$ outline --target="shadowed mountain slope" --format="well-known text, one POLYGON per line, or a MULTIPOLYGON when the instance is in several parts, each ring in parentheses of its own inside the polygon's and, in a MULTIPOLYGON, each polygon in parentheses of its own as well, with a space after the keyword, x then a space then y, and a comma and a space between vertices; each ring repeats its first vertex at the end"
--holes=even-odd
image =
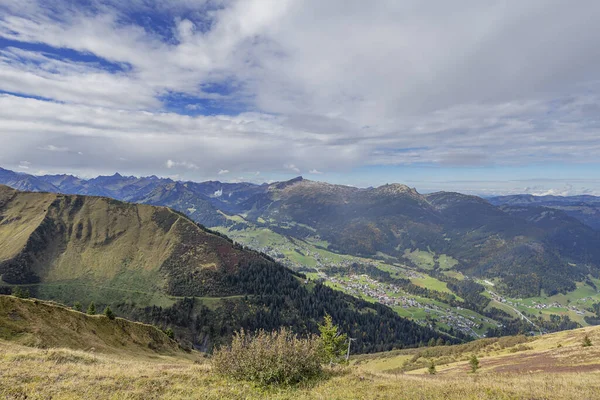
POLYGON ((460 340, 418 325, 399 316, 383 305, 369 303, 308 281, 302 275, 295 273, 257 252, 248 250, 220 235, 207 230, 183 215, 164 207, 126 203, 102 197, 73 196, 51 193, 20 192, 0 185, 0 276, 5 285, 21 285, 37 297, 57 300, 64 303, 95 301, 99 307, 109 304, 118 314, 166 328, 175 327, 177 337, 184 342, 204 350, 224 341, 237 329, 275 329, 281 326, 289 326, 301 333, 316 332, 318 323, 327 312, 353 337, 357 338, 356 351, 371 351, 416 345, 433 337, 443 337, 451 342, 460 340))

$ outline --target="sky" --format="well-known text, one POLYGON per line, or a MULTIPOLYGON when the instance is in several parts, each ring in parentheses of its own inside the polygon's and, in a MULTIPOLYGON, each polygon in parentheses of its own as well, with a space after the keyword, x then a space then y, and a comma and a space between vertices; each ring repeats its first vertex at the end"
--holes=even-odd
POLYGON ((267 182, 301 176, 310 179, 363 187, 400 182, 424 192, 451 190, 485 195, 520 193, 569 195, 586 193, 600 195, 600 19, 600 1, 511 0, 503 1, 447 0, 239 0, 128 0, 54 0, 0 0, 0 167, 34 174, 69 173, 89 178, 100 174, 155 175, 178 179, 267 182))

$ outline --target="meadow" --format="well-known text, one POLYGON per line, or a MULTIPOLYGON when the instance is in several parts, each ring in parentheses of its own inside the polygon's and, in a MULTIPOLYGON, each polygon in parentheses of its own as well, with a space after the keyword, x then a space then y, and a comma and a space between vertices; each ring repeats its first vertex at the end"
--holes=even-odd
POLYGON ((436 375, 387 373, 370 370, 368 366, 352 366, 329 371, 328 378, 298 387, 286 388, 276 387, 262 388, 249 383, 230 380, 213 374, 209 362, 195 362, 167 357, 146 358, 124 357, 61 349, 46 350, 27 348, 0 340, 0 397, 7 399, 192 399, 385 399, 596 399, 600 394, 600 375, 599 371, 543 371, 494 373, 485 369, 475 374, 470 374, 463 370, 443 370, 436 375))
POLYGON ((591 327, 536 337, 519 336, 483 339, 460 345, 427 347, 353 356, 349 366, 326 366, 324 377, 294 386, 260 386, 252 382, 240 381, 218 375, 212 370, 210 356, 199 352, 186 352, 171 345, 168 340, 152 327, 123 320, 116 325, 103 316, 89 316, 47 303, 37 303, 33 300, 19 302, 4 296, 7 313, 2 316, 3 323, 0 334, 0 399, 180 399, 415 399, 600 399, 600 328, 591 327), (472 355, 478 356, 480 368, 474 373, 470 372, 468 360, 472 355), (593 345, 583 348, 582 342, 586 335, 593 345), (435 374, 430 374, 427 367, 435 364, 435 374), (16 315, 26 315, 28 320, 18 319, 16 315))

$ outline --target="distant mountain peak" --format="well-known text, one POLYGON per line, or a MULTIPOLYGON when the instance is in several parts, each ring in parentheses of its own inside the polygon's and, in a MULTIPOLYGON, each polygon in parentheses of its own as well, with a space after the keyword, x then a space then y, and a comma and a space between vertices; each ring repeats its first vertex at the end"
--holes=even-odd
POLYGON ((402 196, 408 195, 412 197, 422 197, 415 188, 411 188, 406 185, 398 183, 394 183, 390 184, 386 184, 371 190, 373 194, 380 196, 393 196, 404 195, 402 196))
POLYGON ((291 186, 297 183, 304 181, 304 178, 301 176, 299 176, 294 178, 287 181, 282 182, 278 182, 273 185, 274 188, 279 189, 283 189, 289 186, 291 186))
POLYGON ((412 191, 415 189, 412 189, 406 185, 398 183, 392 183, 390 184, 386 184, 378 187, 375 189, 404 192, 407 191, 412 191))

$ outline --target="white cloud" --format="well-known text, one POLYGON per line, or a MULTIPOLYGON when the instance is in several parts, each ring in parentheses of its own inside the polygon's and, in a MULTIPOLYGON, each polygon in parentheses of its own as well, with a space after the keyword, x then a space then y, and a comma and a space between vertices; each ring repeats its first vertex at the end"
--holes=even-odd
POLYGON ((587 189, 576 188, 571 184, 566 184, 562 187, 550 188, 540 185, 531 187, 527 187, 519 191, 521 193, 531 194, 537 196, 569 196, 581 194, 593 194, 600 193, 600 191, 596 191, 587 189))
POLYGON ((313 169, 308 172, 311 174, 317 174, 319 175, 324 173, 320 171, 315 169, 313 169))
POLYGON ((167 168, 171 169, 181 167, 189 169, 199 169, 199 168, 196 164, 185 161, 177 162, 170 159, 165 163, 165 164, 167 168))
POLYGON ((31 163, 27 161, 20 161, 18 166, 16 167, 19 169, 24 170, 28 170, 30 167, 31 163))
POLYGON ((284 168, 292 171, 298 173, 300 173, 300 169, 293 164, 284 164, 284 168))
POLYGON ((50 144, 47 145, 39 147, 40 150, 44 150, 54 152, 64 152, 69 151, 68 147, 57 146, 50 144))
POLYGON ((219 170, 218 174, 221 175, 228 174, 230 171, 226 169, 222 169, 220 170, 219 170))
MULTIPOLYGON (((15 164, 22 159, 35 159, 40 168, 53 169, 60 167, 67 172, 78 172, 84 169, 90 174, 115 171, 115 154, 130 161, 119 169, 128 168, 128 173, 159 174, 177 168, 190 171, 211 171, 218 164, 234 165, 236 170, 272 173, 299 173, 303 171, 343 171, 359 165, 381 164, 441 163, 445 165, 485 162, 501 165, 515 165, 519 163, 542 163, 550 157, 560 162, 594 163, 600 148, 597 131, 592 120, 580 121, 578 108, 553 105, 553 116, 540 126, 532 122, 549 114, 549 107, 538 103, 524 103, 519 106, 463 108, 432 114, 411 126, 410 122, 399 123, 397 129, 402 129, 403 135, 382 130, 364 136, 340 135, 333 133, 319 133, 294 126, 285 126, 286 117, 247 112, 236 116, 189 116, 170 113, 127 110, 110 110, 100 107, 57 103, 0 94, 0 135, 7 146, 0 146, 0 155, 6 165, 15 164), (85 157, 73 152, 65 152, 58 158, 56 152, 36 150, 47 146, 49 139, 54 143, 68 143, 70 148, 77 148, 85 157)), ((594 104, 595 99, 588 99, 587 104, 594 104)))
POLYGON ((499 4, 465 1, 454 2, 386 1, 374 5, 363 2, 300 0, 269 2, 254 0, 224 2, 204 13, 211 2, 91 1, 93 9, 78 9, 71 3, 5 0, 0 7, 0 36, 17 42, 42 44, 85 54, 90 60, 62 57, 16 45, 0 49, 0 91, 50 99, 45 101, 0 94, 0 128, 2 161, 16 165, 21 157, 34 158, 41 167, 87 173, 109 168, 119 153, 143 173, 170 172, 214 171, 214 165, 226 165, 234 171, 262 170, 264 174, 346 171, 359 166, 428 164, 452 167, 554 163, 594 163, 600 150, 600 71, 596 66, 600 60, 600 33, 595 22, 600 13, 599 2, 583 0, 578 6, 559 1, 510 1, 499 4), (174 24, 163 28, 167 33, 151 30, 158 27, 136 25, 127 13, 146 11, 150 6, 174 24), (206 111, 207 105, 240 105, 241 115, 190 116, 176 114, 178 110, 206 111), (82 151, 51 154, 66 145, 82 151), (169 97, 185 100, 172 104, 169 97), (210 90, 223 85, 227 90, 210 90))

